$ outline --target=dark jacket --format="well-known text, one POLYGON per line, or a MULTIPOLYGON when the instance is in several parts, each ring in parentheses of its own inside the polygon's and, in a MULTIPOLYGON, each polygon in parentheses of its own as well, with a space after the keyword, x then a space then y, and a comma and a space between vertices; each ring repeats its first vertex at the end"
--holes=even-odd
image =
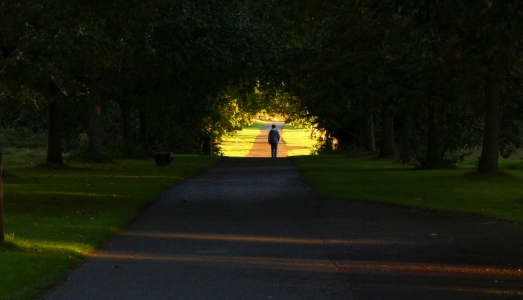
POLYGON ((279 131, 275 128, 274 128, 269 131, 268 139, 268 143, 271 144, 275 144, 279 143, 280 139, 280 135, 279 131), (271 132, 274 132, 272 135, 271 132), (271 138, 272 136, 272 140, 271 138))

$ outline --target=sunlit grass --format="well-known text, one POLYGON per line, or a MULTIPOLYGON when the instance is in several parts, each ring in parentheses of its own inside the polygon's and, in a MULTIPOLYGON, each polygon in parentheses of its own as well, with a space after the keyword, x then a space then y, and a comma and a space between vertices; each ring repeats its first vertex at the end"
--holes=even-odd
POLYGON ((35 296, 64 276, 70 268, 135 217, 141 207, 158 196, 168 187, 174 183, 189 177, 204 168, 218 162, 221 158, 214 156, 175 156, 172 165, 168 167, 157 167, 153 160, 120 160, 113 164, 71 164, 72 169, 64 170, 50 170, 32 167, 42 162, 45 156, 34 153, 19 152, 3 156, 7 171, 11 175, 4 184, 6 227, 6 243, 0 246, 0 299, 27 299, 35 296))
MULTIPOLYGON (((261 127, 272 122, 257 120, 250 126, 245 127, 234 136, 225 138, 220 146, 223 151, 225 156, 238 157, 245 157, 250 151, 254 143, 256 138, 261 132, 261 127)), ((315 140, 310 139, 310 128, 300 128, 294 127, 288 124, 285 124, 282 131, 282 138, 288 147, 296 147, 296 149, 289 150, 287 156, 306 155, 310 155, 315 140)))
POLYGON ((311 139, 311 131, 310 127, 306 127, 302 128, 296 127, 286 124, 285 124, 282 131, 282 136, 288 148, 289 147, 295 147, 298 149, 289 150, 287 154, 289 156, 306 155, 310 155, 314 145, 315 141, 314 139, 311 139))
POLYGON ((293 159, 301 169, 304 177, 315 190, 324 197, 346 200, 358 200, 380 202, 445 211, 463 212, 516 221, 523 223, 523 170, 508 167, 521 164, 522 160, 501 160, 500 165, 503 173, 495 177, 466 175, 475 170, 475 159, 470 159, 456 169, 436 170, 414 170, 412 166, 405 166, 400 164, 359 155, 321 155, 297 157, 293 159))
POLYGON ((269 122, 260 120, 256 120, 252 125, 244 127, 233 136, 229 137, 225 137, 220 145, 223 151, 225 156, 236 157, 244 157, 248 154, 252 147, 256 138, 261 132, 262 127, 269 122))

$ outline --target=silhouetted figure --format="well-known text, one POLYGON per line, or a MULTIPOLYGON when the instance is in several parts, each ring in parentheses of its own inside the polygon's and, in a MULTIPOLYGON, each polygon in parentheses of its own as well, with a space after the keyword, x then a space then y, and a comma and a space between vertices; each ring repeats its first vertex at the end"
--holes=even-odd
POLYGON ((280 134, 278 130, 276 128, 276 124, 275 126, 273 123, 272 128, 269 132, 268 138, 268 142, 271 146, 271 157, 273 158, 277 158, 278 144, 280 140, 280 134))

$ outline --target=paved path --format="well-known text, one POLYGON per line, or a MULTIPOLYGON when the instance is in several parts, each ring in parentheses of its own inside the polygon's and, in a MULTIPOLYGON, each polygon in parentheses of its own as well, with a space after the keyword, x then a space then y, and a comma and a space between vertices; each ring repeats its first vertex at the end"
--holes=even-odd
POLYGON ((287 157, 287 147, 284 139, 284 135, 283 128, 284 122, 274 122, 267 124, 261 129, 261 133, 257 136, 253 145, 250 152, 245 157, 271 157, 271 148, 269 143, 268 145, 268 136, 269 132, 272 127, 272 124, 276 125, 276 129, 280 131, 281 136, 281 140, 279 144, 278 151, 278 157, 287 157))
POLYGON ((523 299, 523 231, 521 226, 477 217, 440 214, 366 203, 329 201, 316 197, 301 179, 298 171, 288 158, 229 158, 218 165, 185 182, 176 185, 121 233, 89 257, 86 262, 72 272, 62 284, 40 298, 49 299, 354 299, 523 299))
POLYGON ((271 157, 271 148, 269 143, 268 145, 268 135, 273 123, 276 127, 280 132, 281 138, 278 148, 278 157, 281 158, 288 157, 288 151, 293 150, 299 149, 303 149, 306 147, 294 146, 288 146, 285 140, 285 136, 286 132, 283 128, 284 122, 272 122, 262 127, 261 132, 257 137, 250 151, 245 157, 258 157, 256 158, 265 157, 271 157))
POLYGON ((298 171, 288 159, 230 159, 190 180, 174 187, 156 204, 149 209, 123 232, 90 257, 84 264, 73 272, 64 284, 42 298, 47 299, 329 299, 347 299, 349 291, 344 278, 339 276, 328 254, 330 250, 321 237, 316 235, 311 221, 315 219, 318 204, 307 186, 301 182, 298 171))

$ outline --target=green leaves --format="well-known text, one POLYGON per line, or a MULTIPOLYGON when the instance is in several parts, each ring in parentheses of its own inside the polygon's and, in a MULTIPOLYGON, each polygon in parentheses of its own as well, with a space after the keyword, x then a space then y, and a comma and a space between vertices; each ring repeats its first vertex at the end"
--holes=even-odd
POLYGON ((303 42, 298 45, 288 43, 285 61, 288 74, 285 80, 285 87, 292 94, 297 96, 301 105, 313 115, 318 117, 319 126, 341 141, 360 146, 360 129, 366 116, 384 111, 395 116, 400 129, 405 120, 413 120, 415 124, 414 138, 422 155, 426 150, 428 106, 437 105, 438 130, 446 138, 441 143, 443 154, 465 147, 478 144, 481 137, 481 122, 484 112, 478 108, 483 101, 483 82, 486 73, 494 70, 502 81, 502 88, 506 95, 520 95, 503 100, 509 102, 516 101, 520 98, 521 70, 523 19, 519 16, 523 5, 516 1, 420 1, 401 0, 379 1, 333 1, 325 2, 310 0, 304 6, 316 8, 312 10, 302 10, 300 28, 306 29, 298 31, 303 42), (512 74, 519 74, 516 79, 512 74))
MULTIPOLYGON (((52 81, 62 92, 55 95, 65 102, 85 100, 89 92, 87 88, 95 78, 104 82, 103 93, 107 100, 128 101, 133 109, 140 109, 158 121, 157 131, 166 131, 160 124, 169 118, 173 128, 185 126, 196 135, 211 128, 219 135, 237 127, 238 123, 250 119, 255 110, 267 109, 298 117, 317 117, 319 125, 341 140, 358 144, 360 125, 369 115, 386 111, 399 119, 412 119, 420 125, 416 134, 420 142, 424 137, 428 97, 442 106, 440 118, 446 123, 445 128, 461 128, 460 123, 476 124, 482 113, 476 107, 482 96, 480 85, 485 73, 493 68, 499 78, 512 78, 502 82, 502 89, 511 95, 517 89, 523 68, 521 59, 522 5, 517 1, 412 1, 408 0, 320 1, 229 1, 221 4, 214 1, 120 0, 109 2, 100 0, 67 2, 56 1, 18 3, 10 0, 0 3, 0 87, 6 95, 24 94, 26 99, 36 99, 39 106, 45 106, 46 88, 52 81), (448 113, 451 108, 461 113, 448 113), (459 120, 466 115, 467 123, 459 120), (256 87, 260 95, 253 93, 256 87)), ((465 129, 469 138, 451 131, 446 133, 458 145, 476 143, 476 135, 465 129)), ((173 138, 173 145, 182 140, 173 138)))

